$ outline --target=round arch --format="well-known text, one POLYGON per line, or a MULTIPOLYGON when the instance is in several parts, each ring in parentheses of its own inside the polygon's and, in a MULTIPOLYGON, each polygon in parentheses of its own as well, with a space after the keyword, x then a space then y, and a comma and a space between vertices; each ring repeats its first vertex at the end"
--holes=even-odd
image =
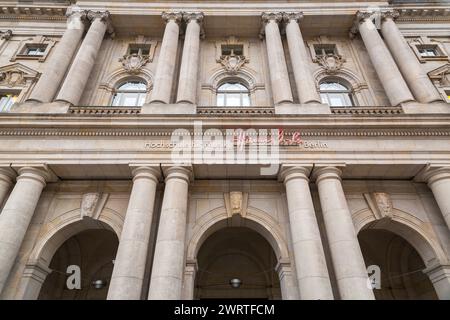
POLYGON ((390 231, 406 240, 418 253, 427 267, 446 262, 446 256, 444 251, 438 242, 429 235, 429 228, 420 220, 408 213, 394 208, 391 220, 386 218, 377 220, 370 210, 366 209, 356 212, 353 216, 356 232, 358 233, 363 230, 368 229, 374 229, 390 231))
MULTIPOLYGON (((289 260, 289 252, 287 244, 283 236, 281 231, 276 225, 275 221, 266 212, 252 208, 248 208, 245 217, 239 217, 239 224, 255 231, 265 238, 269 243, 273 249, 276 255, 278 260, 289 260)), ((230 225, 230 218, 227 214, 224 208, 220 208, 211 211, 203 216, 208 218, 201 218, 198 223, 200 227, 196 228, 189 242, 187 250, 187 261, 195 260, 199 250, 206 239, 215 232, 230 225)))

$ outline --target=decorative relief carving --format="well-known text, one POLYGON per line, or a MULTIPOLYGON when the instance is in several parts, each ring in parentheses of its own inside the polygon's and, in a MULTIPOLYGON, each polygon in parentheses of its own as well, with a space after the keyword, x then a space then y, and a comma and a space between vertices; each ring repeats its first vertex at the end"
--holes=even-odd
POLYGON ((303 13, 301 12, 286 12, 282 14, 283 18, 283 20, 285 23, 289 22, 293 20, 297 22, 298 24, 303 17, 303 13))
POLYGON ((239 191, 231 191, 233 192, 226 193, 224 194, 225 206, 227 210, 228 215, 231 219, 234 215, 239 215, 243 217, 247 216, 246 215, 248 200, 248 193, 244 193, 239 191))
POLYGON ((341 69, 343 65, 346 60, 340 55, 338 54, 329 54, 325 55, 320 55, 316 57, 318 64, 323 67, 326 73, 332 75, 330 74, 335 74, 341 69))
POLYGON ((386 10, 381 12, 381 18, 384 19, 390 19, 395 20, 399 17, 400 13, 396 10, 386 10))
POLYGON ((450 86, 450 64, 446 64, 444 65, 439 67, 429 72, 428 74, 433 83, 437 84, 440 86, 445 87, 450 86))
POLYGON ((192 21, 196 21, 200 26, 200 38, 203 39, 204 39, 205 35, 204 27, 203 26, 203 22, 204 16, 203 12, 186 12, 184 13, 183 14, 183 19, 187 24, 191 22, 192 21))
POLYGON ((29 85, 38 79, 38 73, 30 68, 23 65, 19 63, 13 63, 15 64, 8 65, 0 68, 0 85, 8 87, 23 87, 29 85))
POLYGON ((223 55, 221 56, 219 61, 224 67, 227 72, 233 75, 237 74, 239 70, 243 67, 245 63, 249 62, 248 61, 245 56, 241 55, 237 55, 231 54, 233 55, 223 55))
POLYGON ((178 24, 180 24, 181 23, 183 19, 183 15, 182 12, 163 12, 162 14, 162 18, 166 23, 172 20, 178 24))
POLYGON ((110 18, 110 12, 108 11, 94 11, 91 10, 87 11, 87 19, 92 23, 95 19, 99 19, 99 20, 107 25, 107 32, 111 37, 115 37, 114 29, 112 25, 112 22, 110 18))
POLYGON ((82 198, 80 211, 81 215, 81 218, 88 217, 94 219, 98 219, 103 208, 106 203, 109 194, 94 193, 85 193, 82 198))
POLYGON ((11 30, 7 30, 7 31, 1 33, 0 39, 3 40, 10 40, 10 39, 12 36, 12 32, 11 30))
POLYGON ((369 193, 363 194, 366 200, 376 219, 380 219, 385 218, 391 219, 393 216, 393 206, 391 198, 388 193, 380 192, 372 192, 374 193, 369 193))
POLYGON ((137 74, 141 72, 142 67, 146 65, 149 61, 149 57, 147 56, 142 55, 138 54, 127 54, 118 60, 122 63, 123 68, 128 72, 132 74, 137 74))

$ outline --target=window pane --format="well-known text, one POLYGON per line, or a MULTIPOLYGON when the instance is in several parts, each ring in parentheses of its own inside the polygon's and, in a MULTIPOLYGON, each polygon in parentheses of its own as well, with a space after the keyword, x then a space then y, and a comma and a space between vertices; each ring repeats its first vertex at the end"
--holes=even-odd
POLYGON ((139 95, 138 106, 142 106, 145 102, 146 95, 145 94, 141 94, 139 95))
POLYGON ((218 94, 217 97, 217 106, 225 106, 225 95, 223 94, 218 94))
POLYGON ((250 99, 249 95, 245 94, 243 94, 242 97, 242 106, 248 106, 252 105, 250 103, 250 99))
POLYGON ((328 98, 327 95, 328 94, 322 93, 320 94, 322 103, 329 104, 328 98))
POLYGON ((339 83, 335 82, 324 82, 320 84, 320 90, 331 91, 347 91, 348 89, 346 87, 339 83))
POLYGON ((339 94, 329 93, 328 96, 330 103, 331 106, 344 106, 346 105, 345 100, 345 96, 342 94, 337 93, 339 94))
POLYGON ((240 100, 240 94, 227 94, 226 101, 226 105, 229 106, 239 106, 241 105, 240 100))
POLYGON ((124 96, 122 105, 125 106, 136 106, 137 104, 138 98, 138 94, 134 93, 124 93, 123 96, 124 96))
POLYGON ((118 90, 131 91, 131 90, 136 91, 146 91, 146 87, 145 83, 141 82, 134 82, 130 81, 123 84, 118 87, 118 90))
POLYGON ((3 94, 1 95, 0 96, 0 112, 5 112, 9 111, 12 106, 17 100, 17 95, 11 94, 3 94))

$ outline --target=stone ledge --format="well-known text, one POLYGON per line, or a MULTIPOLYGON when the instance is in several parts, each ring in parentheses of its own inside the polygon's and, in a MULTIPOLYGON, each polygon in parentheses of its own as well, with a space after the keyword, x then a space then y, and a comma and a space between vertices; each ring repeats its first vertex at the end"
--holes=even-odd
POLYGON ((126 115, 141 114, 141 107, 81 107, 79 106, 75 107, 73 106, 69 108, 69 113, 73 114, 84 115, 82 114, 91 115, 126 115))
POLYGON ((333 107, 331 109, 331 113, 337 115, 343 115, 341 114, 350 115, 386 115, 399 114, 403 114, 403 109, 400 107, 333 107))

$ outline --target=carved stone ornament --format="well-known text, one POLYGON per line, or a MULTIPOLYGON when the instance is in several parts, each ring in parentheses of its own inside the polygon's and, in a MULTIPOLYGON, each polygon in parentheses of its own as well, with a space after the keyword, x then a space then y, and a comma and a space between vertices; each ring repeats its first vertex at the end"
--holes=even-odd
POLYGON ((122 64, 124 69, 128 72, 132 74, 137 74, 141 71, 142 67, 146 65, 149 61, 149 57, 147 56, 136 54, 129 54, 125 55, 121 58, 119 60, 122 64))
POLYGON ((37 80, 39 74, 32 69, 19 63, 15 63, 10 65, 4 66, 0 68, 0 85, 10 87, 23 87, 37 80))
POLYGON ((374 214, 377 219, 388 218, 392 218, 393 214, 393 206, 391 198, 388 193, 380 192, 375 192, 368 194, 364 194, 365 198, 374 214))
POLYGON ((232 215, 239 214, 241 214, 242 210, 243 199, 243 195, 242 192, 233 191, 235 192, 230 192, 230 202, 232 215))
POLYGON ((323 55, 317 56, 317 60, 319 64, 320 65, 324 68, 326 73, 329 74, 336 74, 342 67, 345 60, 341 55, 333 54, 326 54, 328 55, 323 55))
POLYGON ((444 65, 439 67, 429 72, 428 71, 428 75, 432 81, 442 87, 445 87, 450 86, 450 64, 446 64, 444 65))
POLYGON ((162 14, 162 18, 166 23, 172 20, 178 24, 180 24, 183 19, 183 15, 182 12, 163 12, 162 14))
POLYGON ((88 217, 95 219, 99 219, 98 218, 105 204, 109 194, 91 193, 85 193, 82 198, 80 211, 81 215, 81 218, 88 217))
POLYGON ((0 39, 2 40, 6 40, 6 41, 10 39, 12 36, 12 31, 10 30, 6 30, 8 31, 2 32, 1 33, 0 39))
POLYGON ((248 61, 245 56, 241 55, 237 55, 231 54, 233 55, 222 55, 220 58, 220 62, 224 67, 227 72, 234 75, 235 74, 244 66, 244 64, 248 62, 248 61))

